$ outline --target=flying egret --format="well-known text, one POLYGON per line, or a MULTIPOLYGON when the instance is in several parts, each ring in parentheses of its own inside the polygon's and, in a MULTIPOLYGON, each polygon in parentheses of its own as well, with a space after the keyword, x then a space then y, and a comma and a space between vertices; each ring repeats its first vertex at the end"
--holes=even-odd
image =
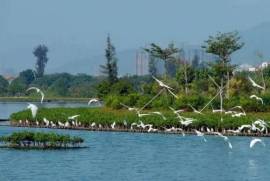
POLYGON ((164 88, 172 95, 177 99, 178 99, 178 96, 173 93, 172 90, 174 90, 174 89, 165 84, 161 81, 156 78, 157 77, 152 76, 154 80, 158 83, 160 87, 164 88))
POLYGON ((98 99, 96 98, 91 98, 88 103, 88 105, 90 105, 94 103, 100 103, 98 99))
POLYGON ((45 95, 39 88, 35 87, 31 87, 26 90, 27 92, 31 90, 34 90, 41 95, 41 102, 42 104, 45 96, 45 95))
POLYGON ((35 118, 38 110, 38 107, 34 104, 28 103, 27 109, 30 109, 32 114, 32 117, 35 118))
POLYGON ((255 98, 256 100, 261 102, 263 105, 264 103, 262 98, 255 95, 251 95, 250 97, 251 99, 255 98))
POLYGON ((151 112, 151 114, 155 114, 161 116, 163 120, 167 120, 167 119, 161 112, 155 111, 156 112, 151 112))
POLYGON ((152 114, 150 114, 144 113, 146 114, 141 113, 137 113, 138 117, 150 116, 152 114))
POLYGON ((190 104, 188 104, 192 109, 194 113, 201 114, 203 114, 201 112, 197 110, 190 104))
POLYGON ((69 116, 68 118, 69 120, 73 120, 80 116, 81 115, 72 115, 74 116, 69 116))
POLYGON ((156 78, 157 77, 152 76, 153 79, 158 83, 160 87, 173 90, 174 89, 165 84, 161 81, 156 78))
POLYGON ((204 133, 201 132, 195 129, 194 132, 195 130, 196 135, 203 138, 204 142, 208 142, 207 141, 204 136, 204 133))
POLYGON ((159 130, 154 128, 153 128, 152 124, 150 127, 149 125, 149 128, 147 132, 157 132, 159 130))
POLYGON ((254 148, 253 147, 256 143, 260 143, 264 146, 266 145, 264 143, 261 139, 257 138, 253 138, 255 139, 251 140, 250 144, 250 148, 254 148))
POLYGON ((244 129, 246 128, 249 129, 251 128, 251 125, 241 125, 238 129, 240 132, 244 129))
POLYGON ((121 105, 128 109, 128 111, 133 111, 138 112, 139 110, 139 109, 134 107, 130 107, 122 103, 119 104, 121 105))
POLYGON ((265 88, 264 87, 259 85, 249 76, 248 77, 249 81, 251 82, 253 87, 255 87, 259 88, 263 90, 265 90, 265 88))
POLYGON ((133 126, 138 126, 137 122, 136 124, 134 121, 131 125, 130 129, 133 130, 133 126))

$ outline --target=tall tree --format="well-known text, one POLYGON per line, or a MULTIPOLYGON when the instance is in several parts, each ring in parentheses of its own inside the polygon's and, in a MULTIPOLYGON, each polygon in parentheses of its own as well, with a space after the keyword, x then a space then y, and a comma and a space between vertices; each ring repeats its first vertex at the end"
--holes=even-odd
POLYGON ((150 54, 150 56, 152 56, 156 58, 158 58, 164 61, 164 63, 166 74, 167 75, 171 76, 171 77, 175 76, 176 70, 176 63, 175 56, 179 51, 179 49, 174 47, 174 44, 172 43, 168 45, 168 47, 163 49, 159 46, 153 43, 150 46, 150 48, 145 48, 144 50, 150 54))
POLYGON ((229 81, 229 76, 232 72, 234 67, 230 64, 231 58, 231 54, 240 49, 243 47, 244 43, 240 42, 240 37, 237 32, 231 32, 227 33, 219 33, 215 36, 210 36, 208 40, 204 42, 207 44, 202 47, 205 48, 207 53, 210 53, 215 55, 219 58, 218 59, 217 63, 220 68, 220 75, 221 79, 229 81))
POLYGON ((106 75, 110 84, 114 84, 118 79, 118 72, 117 61, 115 48, 111 42, 110 36, 108 34, 107 41, 107 46, 105 50, 106 64, 104 65, 100 65, 101 69, 101 72, 106 75))
POLYGON ((37 77, 42 77, 44 74, 45 67, 48 61, 48 59, 47 54, 48 50, 47 46, 43 45, 39 45, 34 49, 33 53, 36 58, 37 58, 36 65, 36 71, 37 77))
POLYGON ((217 71, 218 71, 220 84, 220 98, 221 104, 220 106, 222 110, 222 106, 223 102, 223 90, 225 80, 227 83, 227 96, 229 97, 228 92, 229 94, 229 85, 230 75, 231 75, 234 68, 235 67, 230 64, 231 58, 231 54, 240 49, 243 47, 244 43, 240 42, 240 37, 237 32, 233 32, 223 33, 218 32, 216 36, 210 36, 208 40, 205 41, 206 45, 201 46, 205 48, 207 53, 210 53, 215 55, 219 58, 217 62, 214 66, 217 71))

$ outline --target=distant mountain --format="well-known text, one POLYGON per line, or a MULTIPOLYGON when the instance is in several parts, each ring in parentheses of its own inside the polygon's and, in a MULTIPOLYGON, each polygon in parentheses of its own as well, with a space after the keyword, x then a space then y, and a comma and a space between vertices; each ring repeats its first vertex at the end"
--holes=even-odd
MULTIPOLYGON (((58 41, 57 39, 53 42, 44 42, 49 48, 49 61, 46 69, 46 73, 67 72, 75 74, 78 73, 84 73, 96 75, 100 75, 100 69, 98 65, 105 64, 103 45, 97 45, 95 50, 89 50, 89 44, 84 44, 77 42, 75 43, 70 40, 64 40, 58 41)), ((34 68, 35 60, 32 53, 33 49, 40 41, 38 41, 39 37, 28 35, 30 36, 20 36, 11 38, 7 37, 1 41, 4 44, 0 50, 0 74, 7 74, 12 75, 17 74, 21 71, 28 68, 34 68)), ((270 21, 240 32, 240 34, 245 45, 241 50, 234 54, 232 58, 234 63, 239 64, 248 64, 255 65, 262 61, 256 56, 256 52, 259 52, 263 54, 265 60, 270 60, 270 21)), ((136 53, 139 49, 118 50, 116 46, 119 69, 119 75, 132 74, 136 74, 136 53)), ((192 57, 195 49, 200 49, 201 45, 186 46, 187 53, 186 57, 192 57), (191 54, 187 51, 192 49, 191 54)), ((208 60, 209 56, 199 51, 199 53, 203 60, 208 60)), ((147 72, 147 62, 144 67, 144 72, 147 72)))
POLYGON ((254 27, 240 33, 242 40, 245 44, 243 48, 236 53, 233 57, 234 62, 240 64, 248 64, 255 65, 261 62, 261 60, 256 56, 257 52, 259 52, 263 54, 264 58, 265 61, 270 60, 270 22, 267 22, 254 27))

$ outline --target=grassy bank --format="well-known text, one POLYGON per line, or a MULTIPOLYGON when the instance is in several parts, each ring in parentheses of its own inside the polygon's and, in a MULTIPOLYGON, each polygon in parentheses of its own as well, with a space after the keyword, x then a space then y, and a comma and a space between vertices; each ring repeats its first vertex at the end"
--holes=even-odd
MULTIPOLYGON (((114 122, 116 122, 116 127, 125 127, 124 119, 127 123, 128 128, 132 123, 142 121, 146 124, 152 124, 154 128, 172 127, 170 126, 178 127, 182 127, 179 121, 176 117, 172 112, 167 110, 161 111, 165 116, 168 120, 163 120, 160 115, 155 115, 147 116, 140 118, 133 112, 121 109, 122 110, 114 110, 106 108, 42 108, 38 110, 37 117, 34 119, 32 118, 30 110, 26 110, 16 113, 12 114, 10 118, 13 125, 18 124, 19 120, 23 121, 28 120, 30 125, 36 125, 36 121, 38 121, 40 125, 44 124, 42 120, 45 118, 51 121, 57 125, 59 121, 63 123, 68 122, 68 117, 74 115, 79 114, 77 121, 81 123, 80 127, 89 127, 94 121, 96 124, 100 124, 105 127, 109 127, 114 122)), ((216 114, 209 112, 202 115, 191 112, 186 112, 182 114, 185 117, 192 118, 196 120, 187 129, 198 129, 202 127, 207 127, 217 129, 235 129, 244 124, 249 124, 258 119, 262 119, 266 121, 270 120, 270 113, 247 113, 247 115, 239 118, 234 118, 229 115, 224 115, 222 122, 220 118, 220 114, 216 113, 216 114)), ((145 113, 150 112, 150 110, 143 112, 145 113)))

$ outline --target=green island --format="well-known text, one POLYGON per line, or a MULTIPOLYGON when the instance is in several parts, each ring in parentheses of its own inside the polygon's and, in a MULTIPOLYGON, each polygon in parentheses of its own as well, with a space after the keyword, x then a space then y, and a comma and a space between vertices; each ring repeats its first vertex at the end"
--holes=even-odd
POLYGON ((82 138, 74 136, 74 137, 67 135, 63 135, 51 132, 49 133, 41 132, 37 132, 24 131, 20 132, 15 132, 8 136, 1 136, 0 139, 0 143, 2 143, 1 147, 4 148, 26 149, 61 149, 80 148, 84 148, 80 145, 85 141, 82 138))
MULTIPOLYGON (((33 119, 30 110, 26 110, 15 113, 11 115, 10 119, 13 126, 47 127, 54 128, 80 129, 99 130, 113 130, 111 125, 115 122, 114 130, 139 131, 143 131, 147 132, 148 128, 144 130, 135 126, 131 125, 135 123, 139 125, 141 120, 145 124, 150 124, 161 132, 170 127, 178 127, 188 132, 194 129, 209 128, 218 131, 229 130, 233 130, 245 124, 251 124, 258 119, 265 120, 270 120, 270 113, 259 113, 251 112, 247 113, 247 116, 239 117, 233 117, 230 115, 223 115, 223 120, 221 121, 220 113, 213 113, 209 111, 202 114, 197 114, 193 112, 183 112, 181 115, 186 118, 191 118, 194 120, 192 124, 188 126, 183 126, 173 112, 168 110, 159 110, 166 117, 165 121, 161 116, 153 114, 141 118, 134 112, 123 109, 116 110, 108 108, 42 108, 38 110, 37 117, 33 119), (68 120, 68 117, 76 114, 80 114, 76 119, 77 125, 72 125, 72 120, 68 120), (43 120, 45 118, 51 122, 51 124, 46 126, 43 120), (62 126, 69 121, 68 126, 62 126)), ((150 113, 154 110, 146 110, 142 113, 150 113)))

